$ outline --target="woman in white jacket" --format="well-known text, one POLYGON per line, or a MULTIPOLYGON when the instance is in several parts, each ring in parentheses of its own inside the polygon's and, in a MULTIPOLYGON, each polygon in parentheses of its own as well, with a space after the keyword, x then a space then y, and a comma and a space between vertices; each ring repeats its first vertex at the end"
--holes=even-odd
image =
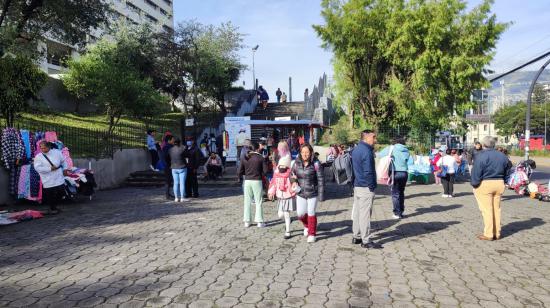
POLYGON ((444 191, 442 197, 445 198, 452 198, 454 190, 455 174, 458 168, 458 166, 455 157, 451 155, 451 149, 446 149, 446 155, 441 158, 437 163, 437 165, 440 169, 438 176, 440 176, 442 183, 444 191))
POLYGON ((57 214, 59 211, 57 205, 65 193, 65 181, 64 177, 67 173, 67 165, 61 151, 51 148, 51 144, 43 140, 40 144, 41 153, 34 158, 34 168, 39 173, 42 183, 42 196, 43 204, 49 205, 52 214, 57 214))

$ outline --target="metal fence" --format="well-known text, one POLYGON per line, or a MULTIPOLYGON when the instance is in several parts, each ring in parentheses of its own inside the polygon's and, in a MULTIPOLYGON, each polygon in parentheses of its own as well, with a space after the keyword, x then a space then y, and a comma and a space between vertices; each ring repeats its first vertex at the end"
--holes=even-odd
MULTIPOLYGON (((96 128, 68 126, 61 123, 54 124, 39 122, 23 118, 16 120, 15 128, 28 130, 32 132, 37 132, 56 131, 58 138, 70 150, 72 158, 94 158, 98 159, 112 157, 117 150, 133 148, 144 148, 146 143, 146 133, 147 129, 152 129, 156 131, 160 134, 168 130, 174 133, 179 133, 179 123, 174 122, 160 125, 131 124, 118 124, 111 136, 106 129, 100 129, 96 128)), ((4 121, 0 119, 0 128, 6 126, 4 121)))

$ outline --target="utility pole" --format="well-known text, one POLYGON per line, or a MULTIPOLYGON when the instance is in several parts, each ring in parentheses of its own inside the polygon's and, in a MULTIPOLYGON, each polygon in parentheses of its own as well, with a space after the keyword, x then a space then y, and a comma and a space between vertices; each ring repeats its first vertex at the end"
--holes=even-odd
POLYGON ((289 102, 292 102, 292 77, 289 77, 289 102))
POLYGON ((500 81, 501 89, 501 104, 500 106, 501 108, 504 107, 504 80, 502 80, 500 81))
POLYGON ((259 46, 260 45, 256 45, 256 46, 252 48, 253 62, 253 82, 254 90, 257 90, 257 84, 255 74, 255 52, 258 50, 259 46))

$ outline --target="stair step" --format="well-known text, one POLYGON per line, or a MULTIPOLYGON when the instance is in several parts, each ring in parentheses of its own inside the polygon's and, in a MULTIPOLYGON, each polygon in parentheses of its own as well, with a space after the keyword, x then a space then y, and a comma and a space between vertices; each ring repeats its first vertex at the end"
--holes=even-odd
POLYGON ((126 186, 133 187, 161 187, 165 185, 165 183, 155 182, 147 182, 143 181, 139 182, 130 182, 126 181, 126 186))

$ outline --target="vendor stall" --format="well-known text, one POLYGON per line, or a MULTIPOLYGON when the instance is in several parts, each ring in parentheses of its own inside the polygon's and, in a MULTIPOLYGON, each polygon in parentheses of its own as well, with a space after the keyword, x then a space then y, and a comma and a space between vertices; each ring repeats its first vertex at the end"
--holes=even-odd
POLYGON ((413 181, 417 183, 423 184, 427 184, 431 183, 433 176, 431 167, 430 162, 430 156, 416 155, 411 157, 409 160, 408 167, 408 183, 413 181))
POLYGON ((39 143, 44 140, 51 143, 55 149, 60 150, 65 159, 67 169, 70 173, 65 177, 67 192, 66 198, 73 199, 78 192, 88 196, 92 195, 96 186, 94 176, 92 171, 87 169, 76 168, 73 163, 69 150, 58 137, 56 132, 52 131, 42 132, 30 132, 29 130, 10 128, 5 128, 2 132, 1 140, 0 140, 2 151, 1 156, 2 164, 9 174, 9 194, 16 199, 24 199, 36 202, 41 203, 42 199, 42 186, 39 174, 34 168, 33 164, 33 160, 37 155, 41 155, 39 143))

